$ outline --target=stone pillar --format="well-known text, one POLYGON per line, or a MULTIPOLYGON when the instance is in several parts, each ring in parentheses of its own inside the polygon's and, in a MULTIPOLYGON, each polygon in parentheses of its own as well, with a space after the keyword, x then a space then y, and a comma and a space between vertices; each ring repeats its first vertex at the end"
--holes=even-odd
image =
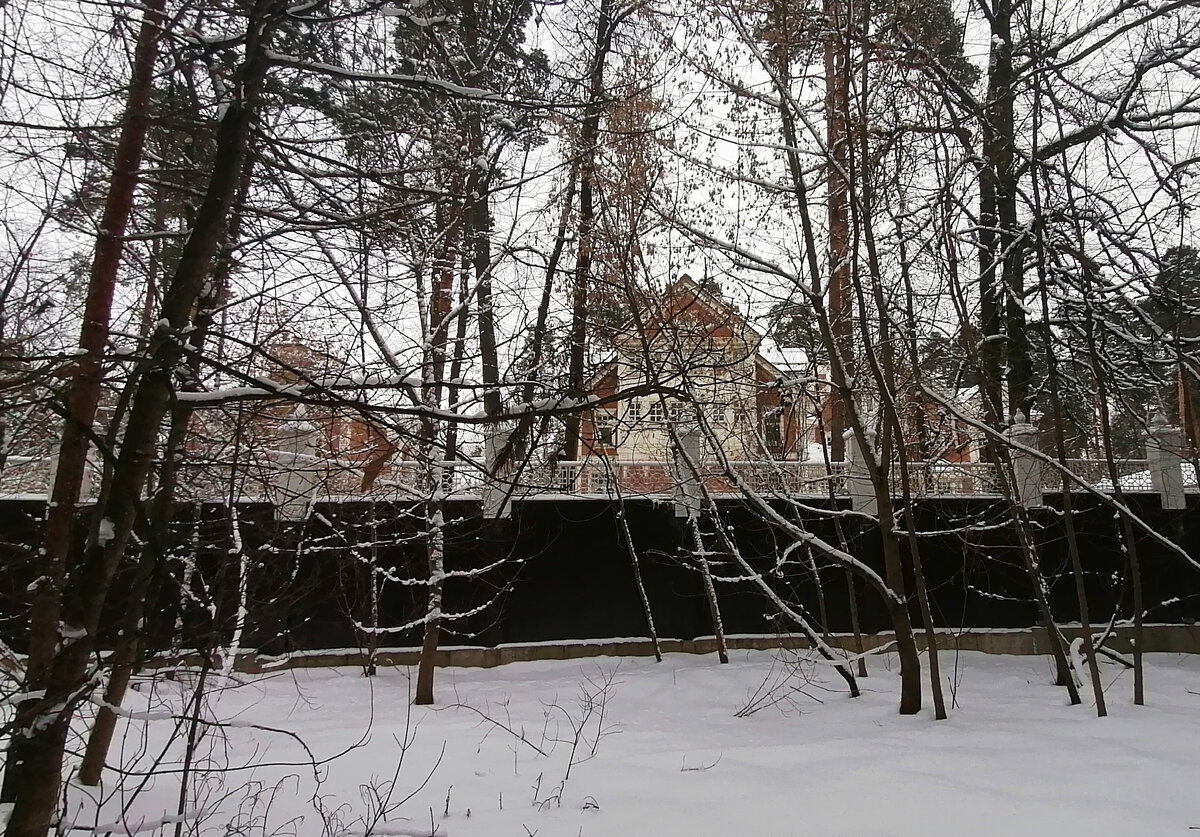
POLYGON ((497 461, 510 436, 509 428, 502 426, 490 428, 484 442, 484 464, 485 472, 481 495, 483 517, 486 519, 511 518, 513 488, 512 476, 517 470, 517 451, 511 451, 503 466, 497 467, 497 461))
POLYGON ((277 446, 273 470, 268 490, 279 520, 299 521, 307 517, 317 488, 320 481, 318 469, 318 428, 310 422, 293 419, 283 423, 276 432, 277 446))
POLYGON ((1150 423, 1150 435, 1147 441, 1147 453, 1152 489, 1160 495, 1163 509, 1184 509, 1186 505, 1182 468, 1185 462, 1184 456, 1183 431, 1178 427, 1168 425, 1162 414, 1156 413, 1150 423))
POLYGON ((1014 416, 1013 423, 1005 432, 1006 438, 1015 445, 1009 449, 1013 472, 1015 501, 1024 508, 1034 508, 1043 506, 1043 463, 1032 454, 1014 446, 1018 445, 1034 450, 1038 449, 1037 431, 1022 412, 1014 416))
MULTIPOLYGON (((851 500, 852 510, 872 516, 878 515, 878 504, 874 487, 867 469, 866 458, 860 449, 853 429, 847 429, 843 434, 845 457, 845 472, 846 488, 851 500)), ((865 430, 867 444, 873 452, 876 433, 872 430, 865 430)))
MULTIPOLYGON (((85 462, 81 478, 78 500, 79 504, 85 504, 94 499, 93 492, 97 487, 96 476, 103 474, 103 460, 96 447, 89 442, 85 456, 85 462)), ((46 461, 46 472, 45 482, 47 499, 52 496, 57 477, 59 458, 59 440, 55 439, 53 443, 53 452, 46 461)), ((100 428, 96 428, 98 437, 104 436, 100 428)), ((30 488, 36 492, 36 484, 30 488)), ((20 462, 25 460, 16 460, 20 462)))
POLYGON ((676 434, 679 444, 679 450, 674 451, 675 464, 674 511, 677 518, 698 517, 702 507, 702 492, 699 477, 687 463, 680 451, 685 452, 695 466, 699 469, 703 456, 703 435, 698 425, 694 423, 680 424, 676 429, 676 434))
MULTIPOLYGON (((93 499, 93 491, 96 487, 96 476, 102 474, 103 464, 99 452, 90 444, 85 458, 85 462, 79 494, 80 502, 86 502, 93 499)), ((57 454, 54 459, 55 474, 57 470, 57 454)))

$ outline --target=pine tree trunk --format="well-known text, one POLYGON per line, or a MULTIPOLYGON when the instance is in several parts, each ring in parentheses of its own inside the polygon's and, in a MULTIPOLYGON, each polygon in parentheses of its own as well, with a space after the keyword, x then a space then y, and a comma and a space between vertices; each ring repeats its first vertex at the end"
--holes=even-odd
MULTIPOLYGON (((134 54, 129 91, 115 155, 115 165, 101 220, 85 302, 79 344, 80 350, 67 393, 67 417, 63 427, 54 482, 46 517, 39 567, 40 578, 34 590, 25 692, 46 689, 60 637, 60 622, 67 562, 72 551, 72 537, 92 430, 101 391, 103 354, 108 340, 113 299, 127 226, 132 210, 145 140, 150 122, 154 71, 163 24, 165 0, 146 0, 134 54)), ((10 741, 0 802, 13 803, 20 797, 32 798, 30 805, 10 818, 6 834, 44 834, 57 801, 58 773, 46 777, 47 787, 35 788, 38 781, 29 777, 41 771, 32 763, 26 736, 16 735, 10 741)), ((44 710, 40 701, 28 700, 17 706, 16 729, 28 728, 44 710)), ((49 737, 42 756, 51 760, 61 757, 65 728, 49 737)))
MULTIPOLYGON (((603 107, 604 71, 611 44, 613 25, 612 0, 600 0, 597 21, 595 49, 589 72, 589 98, 584 113, 580 135, 579 196, 579 219, 577 251, 572 290, 572 313, 569 348, 567 396, 577 399, 584 397, 584 377, 588 338, 588 306, 592 272, 595 227, 596 161, 603 107)), ((566 420, 564 457, 568 461, 576 461, 580 455, 580 433, 581 419, 578 411, 573 411, 566 420)))
POLYGON ((238 88, 221 119, 213 165, 204 199, 174 274, 164 294, 161 328, 147 350, 147 371, 138 383, 104 511, 113 531, 105 543, 89 543, 82 565, 63 594, 60 620, 52 629, 63 638, 52 650, 43 686, 45 697, 18 708, 18 725, 24 732, 13 737, 9 754, 7 779, 13 807, 5 837, 44 837, 53 821, 61 775, 66 736, 75 707, 88 692, 87 671, 108 590, 118 564, 127 547, 141 502, 140 497, 153 464, 158 430, 169 405, 174 371, 183 353, 178 338, 191 323, 196 301, 209 274, 233 203, 252 122, 256 113, 267 64, 263 41, 265 24, 271 4, 264 4, 249 22, 245 64, 241 69, 238 88))
MULTIPOLYGON (((848 117, 850 111, 848 45, 844 37, 846 11, 842 0, 825 0, 826 31, 824 50, 826 81, 826 141, 829 157, 827 164, 827 209, 829 233, 829 297, 828 310, 836 348, 848 377, 853 375, 854 361, 852 296, 852 275, 850 191, 847 175, 850 168, 850 151, 848 117)), ((848 392, 834 386, 830 392, 829 448, 831 461, 845 461, 844 432, 849 425, 848 392)))

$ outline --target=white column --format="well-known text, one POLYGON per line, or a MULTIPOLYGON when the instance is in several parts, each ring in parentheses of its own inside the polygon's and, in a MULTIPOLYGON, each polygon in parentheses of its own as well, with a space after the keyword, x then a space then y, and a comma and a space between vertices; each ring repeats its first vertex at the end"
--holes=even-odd
MULTIPOLYGON (((845 473, 846 487, 854 511, 873 516, 878 515, 878 504, 873 483, 868 472, 866 459, 859 447, 858 441, 853 429, 848 429, 843 433, 845 456, 845 473)), ((865 430, 867 444, 873 452, 876 433, 872 430, 865 430)))
POLYGON ((1182 471, 1182 467, 1185 461, 1183 455, 1183 431, 1178 427, 1168 425, 1162 414, 1156 413, 1151 420, 1149 437, 1147 441, 1147 453, 1152 489, 1160 495, 1163 509, 1185 509, 1186 503, 1182 471))
POLYGON ((510 429, 501 425, 490 427, 484 442, 484 462, 485 474, 481 495, 483 516, 488 519, 511 518, 513 485, 511 477, 516 471, 518 455, 516 450, 511 451, 503 466, 497 467, 499 456, 507 443, 510 435, 510 429))
POLYGON ((273 456, 275 468, 271 476, 269 493, 279 519, 297 521, 307 518, 319 482, 318 461, 319 448, 317 427, 312 423, 301 420, 291 420, 283 423, 276 432, 277 446, 273 456))
POLYGON ((697 469, 701 466, 703 455, 703 435, 696 423, 690 422, 675 428, 680 449, 673 452, 675 463, 674 511, 677 518, 698 517, 702 507, 702 492, 698 475, 686 462, 681 452, 685 452, 697 469))
POLYGON ((1044 505, 1042 484, 1043 472, 1043 463, 1032 454, 1014 446, 1017 445, 1034 450, 1038 448, 1037 429, 1029 423, 1024 414, 1017 413, 1011 426, 1005 432, 1005 436, 1015 445, 1009 448, 1013 471, 1015 499, 1023 508, 1034 508, 1044 505))

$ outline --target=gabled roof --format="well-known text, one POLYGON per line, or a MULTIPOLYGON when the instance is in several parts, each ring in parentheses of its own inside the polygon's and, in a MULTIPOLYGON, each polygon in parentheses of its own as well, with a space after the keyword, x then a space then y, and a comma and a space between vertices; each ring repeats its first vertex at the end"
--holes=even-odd
MULTIPOLYGON (((807 356, 797 360, 795 352, 805 353, 801 350, 779 349, 769 338, 765 338, 733 303, 693 280, 687 274, 683 274, 663 290, 660 306, 651 314, 656 322, 646 324, 650 328, 660 326, 671 317, 695 307, 707 315, 714 324, 731 326, 736 334, 747 343, 756 365, 766 369, 772 378, 783 378, 801 368, 807 370, 807 356)), ((619 358, 615 354, 599 365, 586 385, 593 389, 607 373, 611 371, 619 358)), ((648 338, 653 341, 655 334, 648 338)))
POLYGON ((758 346, 762 342, 763 336, 747 320, 741 311, 717 292, 696 282, 688 274, 682 274, 664 290, 662 298, 664 303, 659 312, 660 318, 671 317, 696 306, 709 315, 714 323, 736 325, 741 336, 753 345, 758 346))

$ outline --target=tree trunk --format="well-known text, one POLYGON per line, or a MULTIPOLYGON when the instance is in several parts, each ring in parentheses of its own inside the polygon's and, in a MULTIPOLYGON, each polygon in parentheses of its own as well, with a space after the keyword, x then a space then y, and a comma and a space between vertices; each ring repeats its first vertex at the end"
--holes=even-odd
POLYGON ((986 420, 996 430, 1003 429, 1002 360, 1003 333, 1001 314, 1001 302, 1004 293, 1001 263, 1011 239, 1011 229, 998 235, 1002 216, 1009 221, 1015 213, 1015 196, 1005 188, 1011 185, 1014 131, 1011 26, 1012 0, 997 0, 992 9, 991 22, 991 53, 989 65, 987 97, 981 122, 983 164, 980 170, 978 239, 980 268, 979 291, 981 342, 980 351, 981 381, 986 420))
MULTIPOLYGON (((117 644, 109 661, 111 669, 104 697, 104 705, 98 709, 80 769, 79 780, 82 785, 94 786, 99 783, 118 717, 110 707, 120 707, 141 652, 142 632, 148 590, 159 561, 162 557, 184 453, 184 444, 194 409, 187 403, 175 403, 171 413, 171 423, 164 449, 163 464, 149 520, 149 538, 142 546, 117 644)), ((201 371, 201 357, 213 325, 213 312, 222 295, 227 292, 232 261, 232 247, 239 237, 242 215, 238 209, 249 193, 252 164, 247 158, 241 175, 219 281, 210 282, 198 303, 196 321, 189 337, 188 381, 184 385, 185 390, 198 391, 201 371)))
MULTIPOLYGON (((146 0, 134 53, 129 92, 115 154, 115 165, 100 224, 85 302, 79 342, 80 352, 67 392, 66 412, 53 487, 46 518, 39 567, 40 578, 33 592, 29 655, 24 686, 26 693, 46 689, 59 640, 67 562, 72 550, 72 536, 93 425, 101 391, 103 354, 108 340, 113 299, 127 226, 132 210, 150 114, 155 64, 163 25, 165 0, 146 0)), ((29 776, 43 771, 29 761, 33 756, 26 736, 16 735, 10 741, 0 802, 15 803, 21 796, 29 801, 10 817, 7 835, 45 834, 57 802, 58 773, 44 776, 44 783, 29 776)), ((26 700, 17 707, 16 729, 28 728, 44 710, 40 701, 26 700)), ((61 758, 65 729, 47 742, 45 757, 51 761, 61 758)))
POLYGON ((103 514, 111 526, 111 536, 104 542, 89 543, 82 565, 62 597, 61 627, 53 626, 63 639, 53 651, 45 681, 45 697, 17 713, 25 734, 14 736, 9 752, 9 764, 22 768, 11 772, 13 808, 5 837, 43 837, 52 824, 61 774, 65 741, 75 706, 88 693, 87 668, 94 645, 102 610, 114 572, 127 547, 141 503, 140 497, 153 463, 158 431, 170 402, 174 373, 183 352, 179 337, 191 323, 196 302, 209 275, 235 197, 252 122, 256 115, 267 64, 264 41, 267 18, 274 3, 259 6, 249 22, 245 61, 239 73, 238 86, 220 122, 213 165, 205 196, 172 278, 164 294, 161 325, 147 351, 146 374, 139 380, 103 514))
MULTIPOLYGON (((612 0, 600 0, 597 21, 595 49, 589 71, 589 97, 583 116, 580 135, 579 194, 579 220, 577 254, 572 287, 572 316, 570 333, 567 395, 575 399, 584 398, 584 377, 588 338, 588 307, 592 270, 595 230, 596 156, 603 110, 604 70, 610 48, 613 28, 612 0)), ((575 410, 566 419, 564 458, 569 462, 579 459, 581 415, 575 410)))
POLYGON ((729 660, 723 625, 711 570, 699 525, 699 521, 696 515, 690 514, 687 519, 687 525, 693 544, 696 565, 699 569, 702 577, 703 587, 715 638, 720 663, 727 664, 729 660))
MULTIPOLYGON (((851 286, 853 282, 850 222, 850 191, 846 176, 850 166, 849 127, 848 43, 844 37, 846 11, 840 0, 823 0, 827 28, 824 44, 826 91, 827 192, 829 283, 828 311, 835 340, 835 349, 848 376, 853 376, 854 360, 852 296, 851 286)), ((850 393, 836 386, 830 390, 829 448, 831 461, 841 462, 845 460, 844 432, 847 428, 850 393)))
POLYGON ((433 488, 433 498, 428 505, 427 520, 428 595, 423 643, 418 668, 418 676, 414 698, 414 705, 431 705, 434 701, 435 656, 437 651, 441 629, 445 571, 444 534, 444 510, 441 495, 441 468, 433 467, 432 472, 439 484, 433 488))
POLYGON ((900 545, 897 536, 889 498, 887 510, 880 508, 880 531, 887 584, 900 600, 889 597, 885 599, 895 635, 900 665, 901 687, 900 714, 915 714, 920 712, 922 704, 921 669, 919 654, 908 610, 904 603, 905 591, 900 545))
MULTIPOLYGON (((635 583, 646 621, 648 635, 652 643, 656 662, 662 662, 661 649, 647 592, 643 580, 639 558, 628 523, 625 503, 622 497, 618 493, 617 502, 617 525, 630 556, 635 583)), ((621 486, 617 485, 618 492, 621 486)))
MULTIPOLYGON (((484 409, 489 417, 499 416, 502 401, 499 389, 499 364, 495 325, 495 314, 492 290, 490 190, 491 172, 484 142, 484 114, 481 104, 469 101, 462 104, 466 109, 465 130, 469 159, 469 171, 466 179, 468 247, 475 277, 478 306, 478 331, 482 381, 486 388, 483 393, 484 409)), ((462 22, 464 45, 469 68, 465 82, 472 87, 487 87, 488 78, 480 48, 479 39, 481 22, 476 0, 464 0, 462 22)))

